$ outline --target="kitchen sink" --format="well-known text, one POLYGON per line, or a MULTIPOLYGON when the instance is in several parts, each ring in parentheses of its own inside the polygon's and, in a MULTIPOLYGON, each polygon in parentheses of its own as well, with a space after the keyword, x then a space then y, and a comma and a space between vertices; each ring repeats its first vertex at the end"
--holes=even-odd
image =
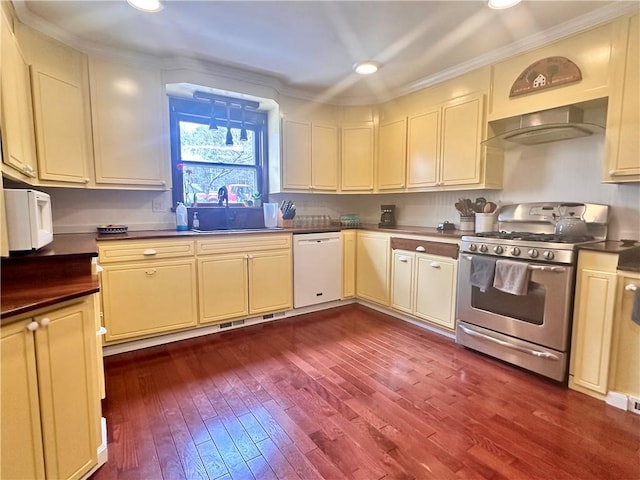
POLYGON ((224 228, 202 229, 191 229, 192 232, 199 233, 204 233, 208 234, 213 233, 242 233, 261 232, 268 231, 283 230, 283 227, 276 227, 272 228, 263 227, 259 228, 224 228))

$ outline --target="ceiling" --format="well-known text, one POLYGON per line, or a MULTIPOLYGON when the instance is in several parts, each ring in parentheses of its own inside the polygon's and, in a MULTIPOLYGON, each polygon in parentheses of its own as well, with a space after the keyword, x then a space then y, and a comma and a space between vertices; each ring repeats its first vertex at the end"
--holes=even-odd
POLYGON ((72 44, 90 49, 105 46, 169 58, 183 57, 210 62, 276 79, 283 89, 337 103, 365 103, 381 101, 428 85, 432 80, 478 67, 620 15, 621 7, 637 6, 637 2, 585 1, 525 1, 508 10, 491 10, 483 0, 465 1, 194 1, 179 0, 164 1, 164 9, 156 14, 143 13, 129 6, 124 0, 108 1, 30 1, 14 0, 18 15, 22 21, 72 44), (365 78, 352 72, 352 64, 364 60, 376 60, 384 65, 377 74, 365 78))

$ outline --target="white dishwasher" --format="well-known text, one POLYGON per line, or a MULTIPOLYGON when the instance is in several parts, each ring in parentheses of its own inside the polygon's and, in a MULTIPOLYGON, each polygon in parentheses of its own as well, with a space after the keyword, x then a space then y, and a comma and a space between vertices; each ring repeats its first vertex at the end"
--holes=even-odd
POLYGON ((297 308, 341 299, 342 263, 341 232, 327 232, 325 233, 294 234, 293 239, 294 288, 294 307, 297 308))

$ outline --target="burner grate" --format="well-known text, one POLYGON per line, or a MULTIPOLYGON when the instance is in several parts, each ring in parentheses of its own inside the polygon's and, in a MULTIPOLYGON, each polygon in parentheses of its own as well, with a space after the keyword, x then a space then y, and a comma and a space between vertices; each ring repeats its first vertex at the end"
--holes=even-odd
POLYGON ((540 242, 563 243, 571 244, 588 242, 596 239, 591 235, 571 236, 543 233, 523 232, 512 232, 496 231, 494 232, 487 232, 477 233, 475 236, 482 238, 491 238, 505 240, 518 240, 540 242))

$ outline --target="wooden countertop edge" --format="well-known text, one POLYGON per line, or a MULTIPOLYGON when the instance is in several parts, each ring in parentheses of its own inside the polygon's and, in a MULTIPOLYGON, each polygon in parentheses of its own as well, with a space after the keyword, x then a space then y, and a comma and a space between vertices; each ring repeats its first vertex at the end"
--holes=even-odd
POLYGON ((21 315, 63 302, 88 295, 100 292, 99 281, 97 276, 92 276, 89 278, 67 280, 64 284, 54 285, 49 285, 42 290, 21 288, 3 289, 1 297, 1 310, 0 314, 2 325, 9 323, 21 315))

